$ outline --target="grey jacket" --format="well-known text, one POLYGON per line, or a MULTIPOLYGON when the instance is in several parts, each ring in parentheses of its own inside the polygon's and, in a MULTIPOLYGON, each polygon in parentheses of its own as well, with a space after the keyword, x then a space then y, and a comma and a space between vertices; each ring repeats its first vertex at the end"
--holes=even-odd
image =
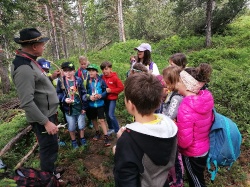
MULTIPOLYGON (((25 110, 26 117, 28 122, 32 123, 36 122, 43 125, 48 121, 48 117, 52 116, 52 115, 56 114, 59 102, 56 91, 48 77, 42 71, 33 61, 27 58, 22 56, 16 55, 16 57, 13 61, 11 69, 11 75, 14 83, 16 87, 19 99, 21 103, 20 107, 25 110)), ((34 59, 35 57, 30 56, 34 59)))

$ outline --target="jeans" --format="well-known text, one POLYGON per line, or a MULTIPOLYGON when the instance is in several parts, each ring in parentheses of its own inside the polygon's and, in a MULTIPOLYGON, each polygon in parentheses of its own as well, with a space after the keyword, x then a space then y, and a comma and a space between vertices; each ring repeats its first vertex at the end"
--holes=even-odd
POLYGON ((115 116, 115 110, 116 104, 116 100, 105 100, 105 109, 106 119, 108 124, 108 128, 110 129, 114 129, 116 134, 119 130, 119 125, 117 120, 115 116))
POLYGON ((85 114, 73 115, 68 115, 66 112, 65 116, 66 114, 66 118, 68 123, 68 129, 70 132, 74 132, 76 129, 76 121, 78 125, 78 129, 81 130, 85 128, 85 114))
MULTIPOLYGON (((57 159, 58 153, 58 139, 57 134, 55 135, 50 135, 47 133, 43 133, 46 132, 45 126, 38 123, 32 123, 32 128, 34 132, 35 133, 39 144, 40 164, 41 170, 49 172, 51 172, 51 173, 55 171, 55 163, 57 159)), ((55 123, 56 119, 56 115, 51 116, 53 117, 49 117, 49 120, 54 123, 55 123)))

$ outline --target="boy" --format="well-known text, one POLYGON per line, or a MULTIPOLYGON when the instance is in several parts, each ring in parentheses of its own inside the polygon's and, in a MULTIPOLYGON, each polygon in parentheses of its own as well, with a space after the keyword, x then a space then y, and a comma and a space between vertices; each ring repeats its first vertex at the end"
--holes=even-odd
MULTIPOLYGON (((88 76, 88 72, 87 69, 86 69, 89 64, 89 62, 87 58, 88 57, 82 56, 80 56, 79 59, 80 68, 76 71, 75 76, 77 76, 81 78, 82 78, 84 85, 85 89, 86 87, 87 80, 88 76)), ((88 121, 88 128, 92 129, 93 127, 93 125, 91 121, 87 115, 88 121)))
POLYGON ((81 78, 82 78, 85 88, 86 87, 86 83, 88 75, 88 71, 86 69, 89 64, 88 59, 87 61, 87 57, 81 56, 80 55, 79 60, 80 68, 76 71, 75 76, 77 76, 81 78))
POLYGON ((52 83, 54 87, 56 87, 58 79, 58 76, 59 78, 61 72, 58 70, 56 70, 51 74, 49 71, 51 67, 50 62, 47 60, 43 58, 41 58, 37 60, 38 63, 45 72, 47 76, 48 76, 52 83))
POLYGON ((97 65, 93 64, 90 64, 86 69, 88 70, 89 76, 87 80, 87 87, 86 85, 87 91, 87 95, 89 103, 89 107, 87 112, 89 117, 94 125, 96 132, 95 136, 92 139, 96 141, 99 140, 101 136, 98 125, 97 118, 98 118, 100 124, 103 132, 104 134, 104 146, 107 147, 111 145, 107 134, 107 130, 105 122, 104 111, 104 100, 107 94, 106 88, 107 88, 106 84, 102 78, 98 75, 98 69, 97 65))
POLYGON ((124 131, 118 139, 114 159, 114 170, 115 186, 129 186, 133 187, 140 186, 148 186, 155 187, 168 186, 167 175, 169 170, 174 164, 177 147, 177 127, 171 119, 161 114, 154 114, 154 112, 160 105, 163 92, 163 89, 161 84, 154 75, 147 73, 138 73, 129 76, 125 82, 125 104, 128 112, 135 117, 135 122, 126 125, 126 129, 122 127, 118 133, 119 136, 121 131, 124 131))
POLYGON ((122 82, 118 77, 116 72, 112 72, 112 65, 111 63, 106 61, 101 64, 100 67, 103 73, 102 79, 104 80, 107 86, 106 90, 108 94, 105 100, 105 112, 109 129, 107 133, 109 135, 110 135, 115 132, 116 133, 117 133, 119 129, 119 125, 115 115, 116 100, 118 99, 118 94, 124 90, 124 87, 122 82))
POLYGON ((85 113, 88 106, 87 99, 86 89, 84 87, 82 81, 82 79, 76 76, 74 76, 75 72, 75 68, 73 64, 70 62, 64 62, 61 66, 62 69, 64 74, 63 81, 63 83, 61 81, 62 80, 58 80, 57 91, 58 97, 60 102, 62 102, 63 111, 64 111, 68 124, 68 128, 72 143, 72 146, 74 149, 78 148, 78 144, 76 138, 75 132, 76 128, 76 123, 77 121, 79 132, 81 145, 84 146, 86 145, 86 139, 84 138, 85 118, 85 113), (63 85, 64 84, 65 89, 62 89, 62 83, 63 85))

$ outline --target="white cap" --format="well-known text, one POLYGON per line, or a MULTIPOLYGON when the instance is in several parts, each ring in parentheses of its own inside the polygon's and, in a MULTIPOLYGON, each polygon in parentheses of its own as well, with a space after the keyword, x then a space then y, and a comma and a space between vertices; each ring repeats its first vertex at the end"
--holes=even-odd
POLYGON ((141 45, 136 48, 133 49, 135 50, 142 51, 149 50, 151 53, 151 48, 150 44, 146 43, 142 43, 141 45))

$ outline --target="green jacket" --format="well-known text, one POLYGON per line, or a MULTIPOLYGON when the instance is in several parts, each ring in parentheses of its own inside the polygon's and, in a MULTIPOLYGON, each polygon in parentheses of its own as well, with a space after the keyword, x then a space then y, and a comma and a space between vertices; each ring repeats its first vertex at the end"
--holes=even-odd
MULTIPOLYGON (((16 55, 16 57, 13 61, 11 69, 11 75, 14 83, 16 87, 19 99, 21 103, 20 107, 25 110, 26 117, 28 122, 32 123, 36 122, 43 125, 48 121, 48 117, 52 116, 52 115, 56 114, 59 102, 56 91, 54 87, 49 79, 34 62, 27 58, 22 56, 16 55)), ((34 59, 36 57, 29 56, 34 59)))

